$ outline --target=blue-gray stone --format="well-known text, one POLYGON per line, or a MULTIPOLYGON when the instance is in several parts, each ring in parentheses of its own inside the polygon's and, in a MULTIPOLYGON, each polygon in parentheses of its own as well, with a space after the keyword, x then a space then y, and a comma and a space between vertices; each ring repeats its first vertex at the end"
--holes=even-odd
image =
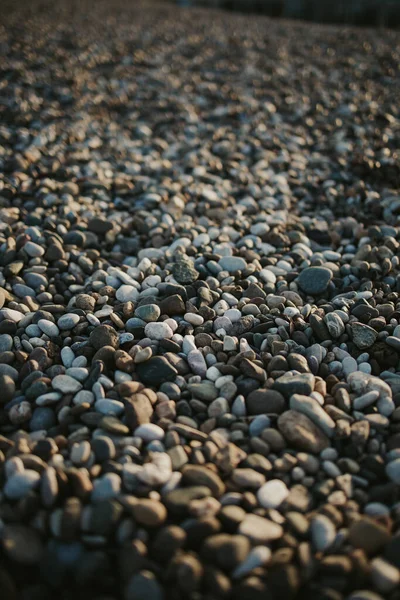
POLYGON ((322 293, 326 290, 329 283, 332 278, 332 272, 330 269, 323 267, 308 267, 301 272, 298 278, 298 284, 305 293, 313 295, 322 293))

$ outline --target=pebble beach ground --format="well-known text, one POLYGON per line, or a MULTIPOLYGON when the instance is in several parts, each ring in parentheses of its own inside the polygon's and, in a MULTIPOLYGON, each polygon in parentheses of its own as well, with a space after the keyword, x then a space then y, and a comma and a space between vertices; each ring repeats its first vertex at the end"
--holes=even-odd
POLYGON ((399 97, 400 33, 287 22, 199 9, 181 10, 172 5, 114 2, 5 2, 0 11, 0 594, 2 600, 400 600, 400 226, 399 97))

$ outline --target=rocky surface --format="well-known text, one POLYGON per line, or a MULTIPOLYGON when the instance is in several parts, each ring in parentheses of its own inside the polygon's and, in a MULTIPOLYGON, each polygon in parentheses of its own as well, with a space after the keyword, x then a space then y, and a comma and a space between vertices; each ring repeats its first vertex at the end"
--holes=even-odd
POLYGON ((1 5, 0 176, 0 594, 5 600, 91 599, 96 600, 294 600, 400 600, 400 296, 399 33, 301 24, 165 5, 112 2, 6 2, 1 5))

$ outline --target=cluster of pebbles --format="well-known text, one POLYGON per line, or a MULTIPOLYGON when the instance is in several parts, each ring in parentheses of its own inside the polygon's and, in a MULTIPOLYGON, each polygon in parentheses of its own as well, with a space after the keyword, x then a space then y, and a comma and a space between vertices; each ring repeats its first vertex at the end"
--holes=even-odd
POLYGON ((294 600, 398 600, 400 596, 400 249, 399 78, 399 34, 301 24, 165 6, 90 1, 86 3, 15 3, 4 11, 0 33, 0 172, 0 593, 2 600, 90 599, 99 600, 294 600))

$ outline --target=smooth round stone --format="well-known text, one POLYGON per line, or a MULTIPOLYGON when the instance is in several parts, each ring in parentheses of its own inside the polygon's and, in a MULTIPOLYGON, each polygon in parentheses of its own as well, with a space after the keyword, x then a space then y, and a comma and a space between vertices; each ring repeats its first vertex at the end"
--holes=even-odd
POLYGON ((257 493, 257 498, 259 503, 262 507, 267 509, 272 508, 278 508, 285 500, 289 496, 289 491, 286 485, 283 481, 276 479, 269 481, 260 487, 257 493))
POLYGON ((199 326, 203 324, 204 320, 202 316, 198 314, 192 313, 185 313, 184 318, 186 321, 194 326, 199 326))
POLYGON ((389 516, 390 512, 390 508, 385 505, 385 504, 378 502, 372 502, 364 506, 364 513, 369 516, 374 517, 384 517, 389 516))
POLYGON ((196 349, 189 352, 187 357, 188 363, 191 369, 195 374, 200 376, 203 380, 206 376, 207 370, 207 365, 203 355, 200 351, 196 349))
POLYGON ((134 286, 125 284, 120 286, 116 292, 116 297, 118 301, 123 303, 131 301, 132 302, 136 302, 139 297, 139 292, 134 286))
POLYGON ((311 522, 311 535, 312 541, 316 551, 324 551, 328 549, 333 543, 335 539, 336 535, 336 531, 335 526, 332 521, 325 516, 321 514, 313 518, 311 522))
POLYGON ((61 357, 63 365, 67 368, 71 367, 73 362, 75 358, 75 355, 71 348, 67 346, 66 346, 62 348, 61 353, 61 357))
POLYGON ((252 543, 256 545, 261 544, 267 544, 282 537, 283 533, 283 529, 281 525, 255 514, 248 513, 240 524, 238 529, 238 533, 248 537, 252 543))
POLYGON ((3 308, 0 310, 0 314, 4 319, 9 320, 15 323, 19 323, 24 317, 25 315, 19 311, 12 309, 7 308, 3 308))
POLYGON ((249 433, 251 437, 255 437, 260 435, 263 430, 271 426, 271 422, 270 418, 266 415, 258 415, 250 422, 249 429, 249 433))
POLYGON ((156 323, 148 323, 145 327, 144 331, 145 335, 151 339, 156 340, 170 339, 173 335, 173 332, 171 328, 167 323, 163 322, 158 322, 156 323))
POLYGON ((152 572, 143 570, 133 575, 129 581, 124 596, 124 600, 165 600, 165 596, 162 588, 158 582, 155 576, 152 572))
POLYGON ((13 346, 13 338, 8 334, 4 334, 0 335, 0 353, 7 352, 11 351, 13 346))
POLYGON ((381 557, 376 557, 371 562, 370 569, 371 567, 370 576, 374 587, 383 593, 389 593, 395 589, 398 589, 400 582, 400 571, 393 565, 381 557))
POLYGON ((45 252, 45 249, 41 246, 31 241, 28 241, 23 247, 24 251, 28 254, 29 257, 35 258, 43 256, 45 252))
POLYGON ((161 313, 160 309, 157 305, 153 304, 146 304, 148 305, 143 305, 136 308, 135 313, 136 317, 141 319, 147 323, 151 322, 155 322, 159 318, 161 313))
POLYGON ((51 405, 56 403, 61 399, 62 395, 61 393, 57 392, 51 392, 44 394, 37 397, 35 402, 37 406, 46 406, 51 405))
POLYGON ((298 284, 302 290, 304 292, 311 295, 322 294, 326 289, 333 275, 331 270, 323 267, 308 267, 300 273, 298 280, 298 284))
POLYGON ((83 367, 71 367, 66 370, 66 375, 82 383, 83 382, 88 378, 89 372, 87 368, 83 367))
POLYGON ((146 442, 150 442, 156 440, 161 440, 164 438, 165 434, 164 430, 160 427, 156 425, 151 423, 141 425, 135 429, 134 433, 135 437, 138 437, 142 439, 146 442))
POLYGON ((394 482, 395 484, 400 485, 400 458, 397 459, 392 461, 387 464, 385 469, 386 473, 386 474, 390 480, 394 482))
POLYGON ((260 272, 260 276, 262 280, 266 283, 275 284, 277 279, 276 275, 271 270, 267 269, 262 269, 260 272))
POLYGON ((72 313, 67 313, 59 318, 57 322, 57 326, 58 326, 60 330, 68 330, 72 329, 79 323, 80 319, 79 315, 72 313))
POLYGON ((9 375, 0 373, 0 404, 10 402, 13 398, 15 393, 16 387, 14 380, 9 375))
POLYGON ((89 390, 81 390, 74 396, 73 401, 73 403, 77 405, 86 404, 92 405, 94 402, 94 393, 89 390))
POLYGON ((116 473, 107 473, 99 478, 95 480, 93 486, 93 490, 91 494, 91 499, 93 503, 97 503, 117 497, 121 491, 121 477, 116 473))
POLYGON ((231 408, 232 414, 236 416, 237 417, 242 417, 246 416, 246 406, 244 396, 240 395, 235 398, 231 408))
POLYGON ((13 293, 20 298, 24 298, 26 296, 34 297, 37 295, 36 294, 35 290, 28 286, 23 284, 15 284, 13 287, 13 293))
POLYGON ((42 475, 40 485, 40 492, 43 505, 47 507, 51 507, 56 501, 59 489, 56 470, 52 467, 47 467, 45 471, 42 475))
POLYGON ((56 422, 56 418, 54 410, 48 407, 37 407, 33 412, 32 417, 29 423, 29 427, 31 431, 47 430, 54 426, 56 422))
POLYGON ((133 518, 141 525, 145 527, 159 527, 164 523, 167 517, 167 510, 161 502, 154 500, 145 498, 143 499, 139 499, 132 507, 133 518))
POLYGON ((13 367, 7 364, 0 364, 0 376, 6 376, 10 378, 15 382, 18 380, 19 374, 17 370, 13 367))
POLYGON ((343 359, 342 364, 343 372, 346 377, 359 369, 357 362, 353 357, 349 356, 343 359))
POLYGON ((117 416, 123 413, 124 409, 124 404, 119 401, 106 398, 103 398, 96 401, 94 405, 95 410, 100 413, 106 415, 117 416))
POLYGON ((11 523, 4 525, 2 532, 2 547, 7 557, 13 561, 25 565, 33 565, 39 563, 43 554, 43 545, 40 536, 36 530, 30 527, 20 524, 11 523))
POLYGON ((21 473, 17 473, 11 476, 7 481, 4 487, 4 494, 11 500, 18 500, 22 498, 38 485, 40 478, 39 473, 33 470, 27 469, 21 473))
POLYGON ((91 441, 91 446, 97 461, 101 463, 108 460, 112 460, 115 456, 116 452, 114 443, 110 437, 102 436, 98 436, 91 441))
POLYGON ((48 283, 48 282, 47 278, 43 275, 38 273, 28 273, 24 274, 24 279, 27 285, 31 287, 36 290, 40 287, 42 286, 47 287, 48 283))
POLYGON ((90 444, 87 440, 81 442, 73 444, 70 453, 70 459, 74 464, 79 466, 87 462, 90 456, 91 449, 90 444))
POLYGON ((46 319, 40 319, 37 324, 41 331, 49 337, 54 337, 59 335, 59 329, 56 324, 46 319))
POLYGON ((82 387, 81 383, 72 377, 68 375, 57 375, 52 381, 52 387, 57 391, 59 391, 64 394, 75 393, 79 391, 82 387))
POLYGON ((243 258, 235 256, 223 256, 219 261, 219 265, 223 271, 228 271, 229 273, 233 273, 247 269, 247 263, 243 258))

